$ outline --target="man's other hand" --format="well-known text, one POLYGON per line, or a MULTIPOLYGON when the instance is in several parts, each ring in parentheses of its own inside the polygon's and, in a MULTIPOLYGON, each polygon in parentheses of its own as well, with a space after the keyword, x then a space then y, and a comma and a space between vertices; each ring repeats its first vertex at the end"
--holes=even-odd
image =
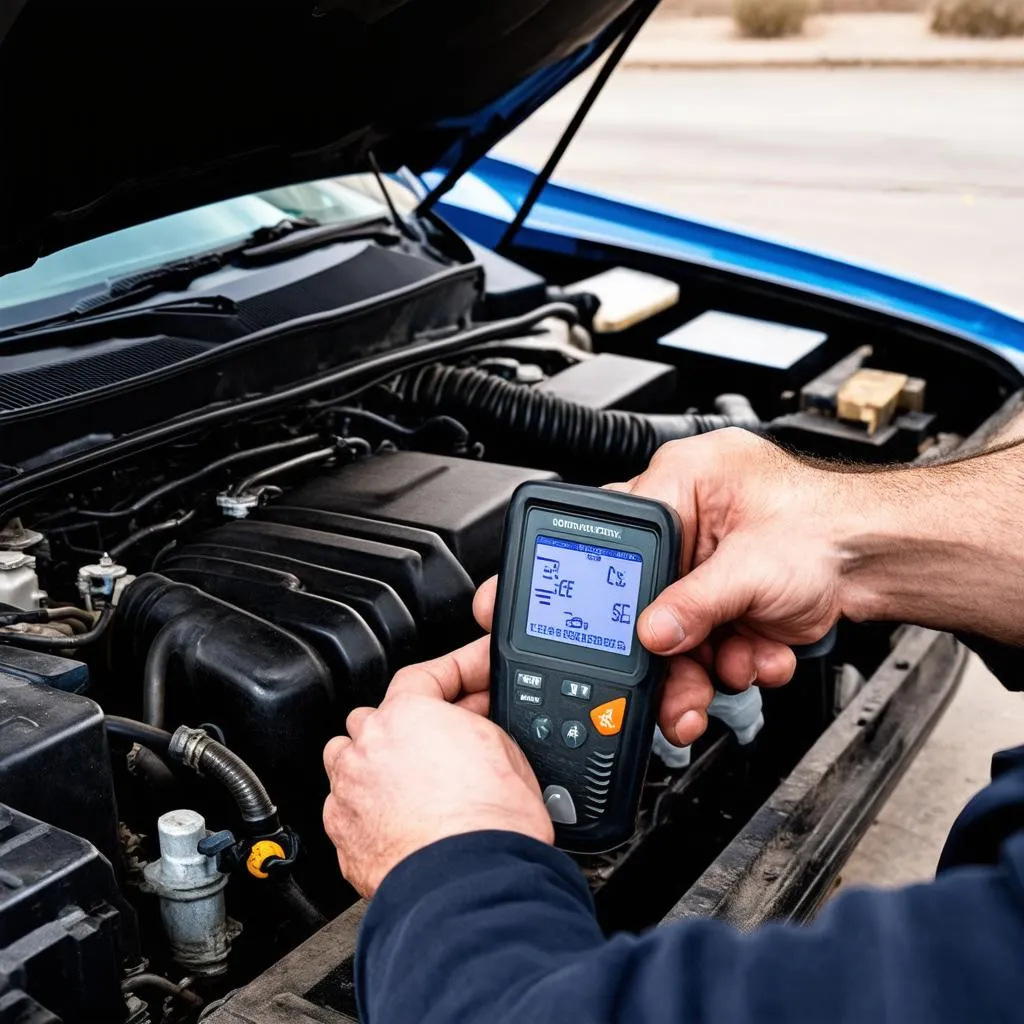
POLYGON ((637 621, 639 640, 654 653, 670 655, 694 651, 724 625, 735 629, 739 635, 717 643, 716 669, 729 686, 743 686, 755 675, 762 683, 762 666, 774 676, 785 646, 814 643, 825 635, 841 614, 842 544, 848 520, 859 515, 846 486, 854 476, 825 469, 793 457, 769 441, 737 428, 663 445, 643 474, 614 489, 665 502, 677 510, 684 526, 685 552, 682 578, 656 598, 637 621))
POLYGON ((489 680, 488 638, 483 638, 452 654, 426 663, 405 668, 396 675, 380 708, 356 708, 347 719, 347 736, 333 739, 324 750, 324 762, 332 787, 324 808, 325 829, 337 849, 342 874, 363 896, 371 897, 386 874, 406 857, 440 839, 464 833, 492 829, 517 832, 552 844, 553 830, 536 778, 520 749, 501 729, 485 718, 489 680))
MULTIPOLYGON (((708 707, 713 697, 712 674, 733 691, 754 685, 779 686, 791 680, 797 663, 790 645, 813 643, 823 637, 840 616, 841 552, 837 539, 861 510, 847 492, 847 483, 857 475, 838 473, 801 461, 764 439, 735 428, 667 444, 658 451, 646 471, 629 482, 609 485, 611 489, 661 501, 678 511, 684 530, 683 577, 663 592, 637 620, 638 638, 651 652, 671 658, 658 721, 668 741, 685 747, 705 731, 708 707)), ((491 579, 478 592, 474 610, 481 625, 490 629, 497 581, 491 579)))

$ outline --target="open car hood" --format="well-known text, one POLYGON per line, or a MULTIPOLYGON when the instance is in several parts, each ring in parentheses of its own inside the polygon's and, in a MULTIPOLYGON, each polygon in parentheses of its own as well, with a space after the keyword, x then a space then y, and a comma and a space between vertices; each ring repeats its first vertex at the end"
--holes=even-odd
POLYGON ((1 0, 0 5, 0 274, 27 266, 41 255, 123 227, 226 198, 304 180, 367 170, 372 152, 384 169, 468 165, 594 60, 621 30, 639 0, 249 0, 154 0, 142 5, 121 0, 1 0))

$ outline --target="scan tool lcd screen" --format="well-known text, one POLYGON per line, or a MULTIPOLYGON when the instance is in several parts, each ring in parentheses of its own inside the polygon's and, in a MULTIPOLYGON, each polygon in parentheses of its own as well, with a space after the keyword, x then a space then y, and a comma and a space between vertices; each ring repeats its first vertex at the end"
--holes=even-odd
POLYGON ((636 553, 561 538, 539 535, 536 540, 526 625, 527 636, 584 648, 629 656, 633 648, 635 615, 643 570, 643 558, 636 553))

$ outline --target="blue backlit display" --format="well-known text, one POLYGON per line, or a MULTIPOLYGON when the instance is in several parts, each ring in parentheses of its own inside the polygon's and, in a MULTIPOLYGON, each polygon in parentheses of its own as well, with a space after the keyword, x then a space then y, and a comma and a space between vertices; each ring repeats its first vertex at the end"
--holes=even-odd
POLYGON ((628 656, 632 650, 638 597, 643 569, 643 559, 638 553, 542 535, 537 537, 526 626, 527 636, 628 656))

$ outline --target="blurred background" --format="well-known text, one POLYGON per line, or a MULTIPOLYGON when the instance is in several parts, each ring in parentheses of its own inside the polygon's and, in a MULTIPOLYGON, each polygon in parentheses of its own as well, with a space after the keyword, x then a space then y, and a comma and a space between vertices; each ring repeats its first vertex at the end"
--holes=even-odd
MULTIPOLYGON (((1024 317, 1024 0, 940 0, 938 6, 918 0, 664 0, 608 85, 554 177, 575 183, 885 269, 986 301, 1024 317)), ((843 883, 902 884, 931 876, 947 830, 963 804, 987 782, 992 752, 1024 743, 1024 697, 1007 693, 975 661, 945 718, 847 866, 843 883)), ((499 147, 500 154, 537 166, 544 161, 589 84, 588 78, 567 89, 499 147)))

